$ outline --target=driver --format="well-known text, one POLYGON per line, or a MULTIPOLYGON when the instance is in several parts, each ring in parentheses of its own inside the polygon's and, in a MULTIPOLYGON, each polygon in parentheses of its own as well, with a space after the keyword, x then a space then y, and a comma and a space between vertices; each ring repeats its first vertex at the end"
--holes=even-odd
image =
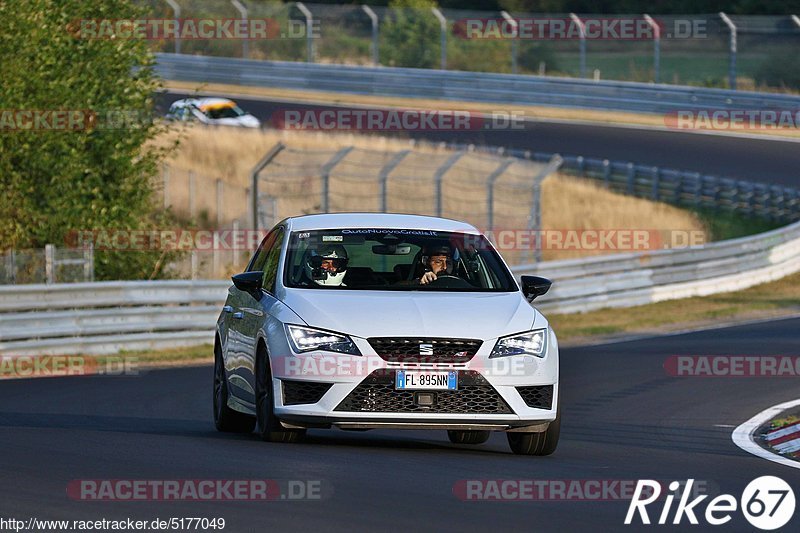
POLYGON ((326 286, 346 286, 343 281, 347 271, 348 257, 346 249, 341 244, 324 244, 316 248, 310 248, 306 253, 306 258, 304 262, 304 269, 305 277, 310 280, 319 285, 326 286))
POLYGON ((452 250, 449 246, 445 245, 439 246, 431 246, 423 248, 422 261, 425 271, 419 279, 417 280, 419 284, 424 285, 428 284, 436 280, 438 276, 445 275, 452 275, 454 263, 452 250))

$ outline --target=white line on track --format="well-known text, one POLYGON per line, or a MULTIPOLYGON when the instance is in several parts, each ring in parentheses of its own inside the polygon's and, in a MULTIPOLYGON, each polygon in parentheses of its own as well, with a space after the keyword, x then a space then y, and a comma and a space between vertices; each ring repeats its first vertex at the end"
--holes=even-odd
POLYGON ((732 434, 732 440, 739 447, 747 452, 770 461, 794 468, 800 468, 800 462, 786 458, 764 449, 755 442, 753 433, 762 425, 786 410, 800 405, 800 399, 798 399, 773 406, 759 413, 747 421, 737 427, 732 434))

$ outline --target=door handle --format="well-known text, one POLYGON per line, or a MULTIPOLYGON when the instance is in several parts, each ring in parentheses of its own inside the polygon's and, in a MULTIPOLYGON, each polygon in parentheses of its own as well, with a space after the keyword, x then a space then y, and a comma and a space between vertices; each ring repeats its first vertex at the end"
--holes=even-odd
POLYGON ((240 319, 244 318, 244 313, 240 311, 241 312, 237 312, 233 313, 232 317, 236 319, 240 319))
POLYGON ((233 307, 230 305, 224 305, 222 309, 223 312, 229 313, 233 311, 233 307))

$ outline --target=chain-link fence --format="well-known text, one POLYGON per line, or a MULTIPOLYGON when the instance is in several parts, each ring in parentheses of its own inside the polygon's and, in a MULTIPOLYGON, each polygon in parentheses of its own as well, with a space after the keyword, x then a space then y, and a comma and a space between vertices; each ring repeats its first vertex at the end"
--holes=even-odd
MULTIPOLYGON (((539 185, 546 176, 555 171, 558 165, 468 151, 410 149, 404 150, 376 150, 352 147, 324 150, 297 149, 279 145, 265 167, 255 176, 253 188, 259 192, 254 226, 268 228, 284 217, 311 213, 360 212, 389 212, 437 216, 463 220, 485 230, 501 228, 534 229, 540 226, 539 185)), ((510 263, 519 262, 523 258, 513 252, 505 256, 510 263)))
POLYGON ((184 39, 153 39, 153 51, 274 60, 432 68, 492 72, 508 72, 713 86, 724 87, 736 82, 737 75, 752 84, 780 87, 800 82, 796 64, 789 61, 800 43, 800 20, 795 16, 724 16, 717 14, 647 16, 643 14, 620 15, 475 11, 454 9, 426 10, 287 2, 241 2, 220 0, 142 0, 153 17, 201 20, 260 19, 267 21, 266 38, 243 39, 221 38, 197 38, 196 32, 184 31, 184 39))
POLYGON ((63 283, 89 281, 94 281, 94 257, 92 247, 70 248, 48 245, 42 249, 30 249, 8 250, 0 256, 0 284, 63 283))

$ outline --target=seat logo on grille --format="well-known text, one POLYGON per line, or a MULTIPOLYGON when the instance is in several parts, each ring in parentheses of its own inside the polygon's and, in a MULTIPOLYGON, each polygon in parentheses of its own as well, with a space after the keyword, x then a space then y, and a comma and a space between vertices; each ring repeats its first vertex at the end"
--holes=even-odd
POLYGON ((419 354, 422 356, 432 356, 433 354, 433 344, 427 343, 420 343, 419 346, 419 354))

